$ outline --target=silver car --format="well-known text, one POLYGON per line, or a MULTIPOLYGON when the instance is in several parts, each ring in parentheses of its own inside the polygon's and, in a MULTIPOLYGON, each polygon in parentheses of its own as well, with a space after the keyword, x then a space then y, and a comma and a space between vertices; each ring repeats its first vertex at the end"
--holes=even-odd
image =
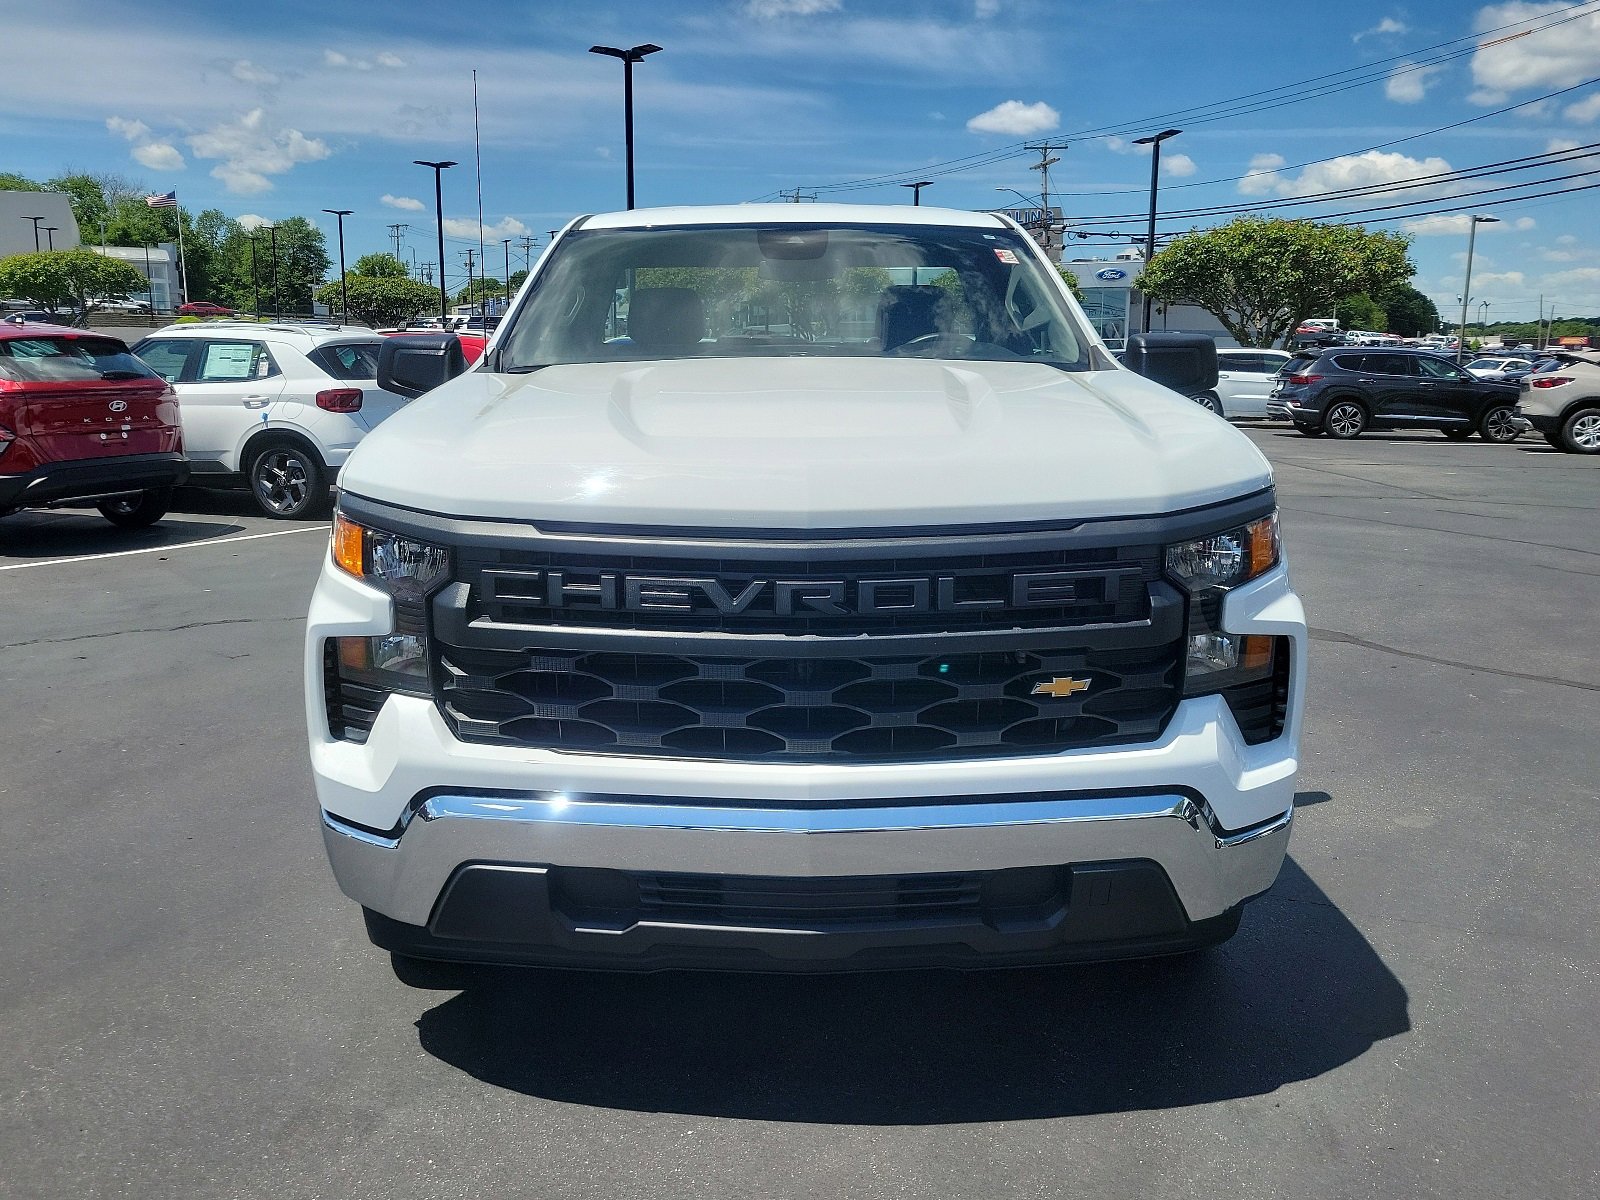
POLYGON ((1221 404, 1221 415, 1231 418, 1264 419, 1266 415, 1266 404, 1279 372, 1293 357, 1287 352, 1269 349, 1218 349, 1218 381, 1214 391, 1221 404))

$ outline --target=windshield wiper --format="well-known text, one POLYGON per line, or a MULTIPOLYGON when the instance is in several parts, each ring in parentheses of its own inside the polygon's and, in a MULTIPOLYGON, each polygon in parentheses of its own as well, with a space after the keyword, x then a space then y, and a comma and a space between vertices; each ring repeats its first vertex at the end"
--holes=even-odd
POLYGON ((553 365, 548 363, 536 363, 532 364, 520 364, 515 366, 500 368, 505 373, 530 373, 541 370, 548 366, 553 365))
POLYGON ((122 370, 114 370, 101 373, 100 378, 109 381, 118 381, 142 378, 143 376, 138 372, 122 370))

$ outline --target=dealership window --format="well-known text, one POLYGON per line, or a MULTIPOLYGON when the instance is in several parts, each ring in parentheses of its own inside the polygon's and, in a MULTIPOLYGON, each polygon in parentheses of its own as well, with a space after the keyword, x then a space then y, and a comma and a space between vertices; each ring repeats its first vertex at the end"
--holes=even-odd
POLYGON ((1124 339, 1128 333, 1128 315, 1130 291, 1126 288, 1084 287, 1082 307, 1100 337, 1105 340, 1124 339))

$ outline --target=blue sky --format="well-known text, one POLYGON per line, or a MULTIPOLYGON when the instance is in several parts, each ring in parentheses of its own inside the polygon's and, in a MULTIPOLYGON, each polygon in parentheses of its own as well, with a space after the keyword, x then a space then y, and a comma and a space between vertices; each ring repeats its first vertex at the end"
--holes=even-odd
MULTIPOLYGON (((444 176, 450 277, 464 277, 463 251, 477 242, 471 70, 479 71, 484 217, 492 271, 502 264, 502 237, 537 239, 577 214, 623 206, 621 65, 586 52, 591 44, 664 46, 634 72, 639 205, 742 202, 797 188, 826 198, 880 204, 909 199, 896 181, 933 178, 923 203, 986 209, 1039 189, 1024 141, 1068 142, 1051 174, 1052 197, 1083 230, 1142 235, 1150 165, 1131 137, 1175 125, 1185 131, 1163 147, 1162 209, 1270 203, 1343 187, 1391 183, 1600 141, 1600 3, 1348 2, 1294 11, 1277 2, 1166 0, 608 0, 452 5, 370 1, 146 4, 65 1, 7 7, 0 45, 0 167, 41 178, 67 168, 119 172, 249 222, 346 207, 349 257, 389 247, 387 225, 406 222, 405 257, 433 258, 432 174, 410 160, 448 157, 464 164, 444 176), (1286 92, 1228 104, 1234 98, 1363 67, 1369 82, 1286 104, 1286 92)), ((1600 173, 1490 197, 1461 199, 1465 191, 1600 170, 1591 157, 1532 170, 1361 200, 1307 204, 1284 214, 1314 216, 1425 196, 1445 212, 1375 225, 1414 233, 1419 286, 1446 310, 1460 293, 1467 209, 1501 218, 1479 230, 1472 292, 1494 319, 1533 319, 1541 293, 1561 313, 1600 313, 1600 189, 1530 200, 1517 197, 1600 181, 1600 173)))

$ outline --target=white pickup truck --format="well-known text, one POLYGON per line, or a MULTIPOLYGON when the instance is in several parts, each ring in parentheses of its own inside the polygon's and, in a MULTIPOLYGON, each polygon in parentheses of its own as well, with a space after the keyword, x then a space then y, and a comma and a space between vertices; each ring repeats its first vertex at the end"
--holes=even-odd
MULTIPOLYGON (((421 397, 365 439, 342 470, 332 546, 312 601, 305 647, 310 748, 325 841, 340 886, 363 907, 371 940, 403 958, 635 969, 690 967, 785 970, 1007 965, 1185 952, 1224 941, 1280 868, 1292 822, 1306 650, 1304 616, 1283 562, 1269 465, 1246 437, 1188 400, 1113 361, 1036 245, 1006 217, 953 210, 818 205, 643 210, 577 219, 548 249, 481 360, 468 371, 448 334, 397 339, 383 350, 380 385, 421 397)), ((1184 352, 1155 338, 1128 348, 1134 366, 1184 352)))

